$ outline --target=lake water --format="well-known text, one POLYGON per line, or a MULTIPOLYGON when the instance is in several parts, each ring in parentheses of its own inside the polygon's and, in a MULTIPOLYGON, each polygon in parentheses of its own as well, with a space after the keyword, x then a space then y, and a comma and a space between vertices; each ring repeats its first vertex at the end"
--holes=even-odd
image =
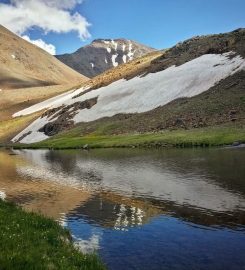
POLYGON ((40 212, 59 221, 62 225, 69 228, 76 244, 84 252, 97 251, 108 268, 114 270, 189 269, 238 270, 245 269, 245 149, 223 148, 225 149, 174 149, 164 150, 108 149, 85 151, 78 150, 66 151, 32 150, 0 150, 0 196, 22 205, 26 210, 40 212))

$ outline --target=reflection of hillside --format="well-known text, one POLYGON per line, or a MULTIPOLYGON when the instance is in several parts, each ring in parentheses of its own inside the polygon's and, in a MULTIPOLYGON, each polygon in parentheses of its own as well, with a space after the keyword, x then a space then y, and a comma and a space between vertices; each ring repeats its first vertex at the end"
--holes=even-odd
POLYGON ((18 173, 24 177, 28 177, 34 179, 44 179, 58 184, 76 187, 82 189, 90 190, 95 184, 97 187, 99 182, 100 184, 101 177, 98 173, 94 168, 84 170, 80 168, 76 165, 79 163, 76 155, 70 155, 65 152, 54 151, 44 150, 24 150, 20 151, 16 150, 13 152, 19 155, 26 160, 27 164, 26 166, 17 166, 18 173))
MULTIPOLYGON (((235 155, 230 151, 221 149, 203 150, 178 150, 173 149, 169 150, 153 151, 135 150, 103 150, 90 151, 89 153, 78 151, 50 151, 46 150, 32 151, 21 151, 22 154, 37 166, 41 166, 45 175, 54 174, 58 175, 59 182, 81 186, 95 190, 101 190, 112 191, 123 195, 141 197, 149 197, 156 199, 167 201, 172 201, 178 204, 188 204, 193 207, 204 208, 215 211, 232 211, 238 208, 245 208, 245 201, 242 195, 240 194, 243 189, 243 161, 244 152, 238 150, 235 155), (233 173, 231 166, 238 169, 233 173), (234 189, 240 191, 234 193, 234 189)), ((30 176, 34 177, 34 171, 30 176)))
POLYGON ((159 151, 129 150, 103 150, 89 152, 75 151, 50 151, 46 150, 30 151, 15 151, 18 156, 11 156, 1 151, 0 160, 1 174, 0 189, 6 190, 7 196, 25 206, 29 210, 40 211, 50 216, 59 217, 61 213, 68 217, 82 217, 101 226, 123 230, 133 226, 141 225, 148 222, 150 218, 163 214, 170 215, 197 224, 212 226, 217 225, 229 227, 245 226, 245 200, 242 192, 236 191, 243 191, 243 168, 244 152, 236 150, 235 155, 231 151, 219 149, 205 150, 164 150, 159 151), (233 172, 227 172, 231 165, 238 170, 232 179, 233 172), (224 173, 222 173, 221 167, 224 167, 224 173))
POLYGON ((150 166, 154 166, 157 171, 164 172, 169 171, 178 174, 194 176, 198 176, 202 175, 208 181, 215 182, 225 188, 233 190, 236 192, 245 194, 245 169, 244 165, 245 153, 244 149, 213 149, 160 149, 156 150, 152 149, 148 150, 142 149, 106 149, 106 151, 101 149, 87 153, 80 154, 80 159, 91 160, 91 159, 107 165, 111 162, 115 164, 121 164, 130 169, 134 165, 140 164, 150 166))
POLYGON ((9 155, 9 152, 0 151, 0 188, 6 195, 6 199, 13 201, 23 206, 23 208, 29 211, 35 211, 56 219, 59 219, 62 213, 66 213, 68 212, 78 205, 80 205, 90 197, 90 193, 88 192, 79 190, 69 186, 58 185, 46 179, 33 179, 28 177, 24 177, 18 173, 18 168, 27 168, 27 163, 25 159, 19 155, 15 156, 9 155))
POLYGON ((233 229, 244 227, 245 230, 245 215, 244 211, 237 209, 231 212, 220 212, 212 211, 205 209, 192 207, 188 205, 179 205, 169 201, 157 201, 151 200, 151 204, 158 209, 162 209, 165 214, 175 217, 179 219, 183 219, 184 221, 199 225, 210 226, 214 227, 216 226, 227 227, 233 229))

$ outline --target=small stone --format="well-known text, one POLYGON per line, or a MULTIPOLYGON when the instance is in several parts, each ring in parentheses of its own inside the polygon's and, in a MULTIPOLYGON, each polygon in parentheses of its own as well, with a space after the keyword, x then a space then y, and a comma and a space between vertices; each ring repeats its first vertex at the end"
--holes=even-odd
POLYGON ((85 144, 83 147, 84 150, 85 148, 85 150, 89 149, 89 144, 85 144))
POLYGON ((237 142, 233 142, 232 146, 239 146, 240 144, 240 142, 236 141, 237 142))
POLYGON ((237 110, 232 110, 228 113, 231 115, 233 115, 237 113, 237 110))

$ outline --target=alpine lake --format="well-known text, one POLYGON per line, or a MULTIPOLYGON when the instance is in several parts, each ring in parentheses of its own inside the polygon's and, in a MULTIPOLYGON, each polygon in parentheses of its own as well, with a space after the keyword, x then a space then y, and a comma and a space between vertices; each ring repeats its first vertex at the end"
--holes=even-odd
POLYGON ((163 269, 200 270, 238 270, 245 269, 245 148, 227 147, 226 148, 188 149, 99 149, 87 151, 83 150, 22 150, 0 149, 0 196, 21 206, 26 210, 41 213, 56 220, 70 231, 76 246, 84 253, 94 252, 98 253, 107 267, 112 270, 159 270, 163 269))

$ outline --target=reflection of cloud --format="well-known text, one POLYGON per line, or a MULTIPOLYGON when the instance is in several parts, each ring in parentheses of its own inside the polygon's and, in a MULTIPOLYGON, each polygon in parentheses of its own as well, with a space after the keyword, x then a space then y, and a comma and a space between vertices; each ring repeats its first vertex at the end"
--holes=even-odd
POLYGON ((6 193, 4 191, 0 191, 0 199, 5 200, 6 196, 6 193))
POLYGON ((34 164, 34 166, 28 165, 30 166, 25 166, 21 165, 20 167, 17 167, 17 170, 18 174, 23 175, 23 176, 35 179, 48 180, 58 184, 60 184, 75 187, 80 187, 79 183, 73 178, 68 176, 61 173, 58 173, 54 171, 48 170, 47 168, 35 166, 34 164))
POLYGON ((29 167, 18 166, 18 171, 32 178, 38 178, 55 181, 61 184, 72 185, 87 190, 106 190, 128 196, 152 198, 159 200, 172 202, 176 205, 188 205, 192 207, 206 209, 214 211, 233 211, 237 209, 245 209, 245 200, 239 193, 235 193, 221 186, 218 182, 212 181, 209 176, 204 173, 190 173, 178 171, 178 167, 171 167, 171 164, 166 163, 164 170, 155 161, 145 160, 141 158, 129 162, 116 159, 108 162, 103 159, 90 156, 90 158, 80 155, 74 155, 74 162, 62 172, 61 168, 65 166, 67 161, 62 159, 66 154, 61 154, 57 152, 52 152, 56 162, 47 159, 48 150, 30 151, 19 151, 18 153, 30 160, 29 167))
POLYGON ((128 196, 141 196, 173 202, 178 205, 189 205, 196 208, 202 208, 214 211, 233 211, 238 208, 241 209, 245 209, 245 200, 240 194, 232 192, 214 181, 210 181, 210 178, 204 174, 180 173, 178 170, 166 165, 164 170, 156 164, 148 160, 144 163, 144 160, 139 159, 130 163, 125 161, 122 166, 122 161, 116 159, 110 163, 106 162, 102 159, 97 158, 87 160, 82 158, 77 161, 77 167, 84 168, 88 170, 94 169, 101 177, 100 185, 104 190, 108 190, 128 196))
POLYGON ((81 252, 85 254, 92 253, 97 250, 99 249, 99 242, 100 238, 99 235, 97 235, 93 234, 89 240, 84 240, 80 238, 76 237, 73 235, 74 240, 74 244, 81 252))
MULTIPOLYGON (((83 254, 87 254, 92 253, 97 250, 99 249, 99 242, 100 238, 99 235, 94 234, 87 240, 85 240, 80 238, 73 235, 72 234, 73 242, 74 246, 80 250, 83 254)), ((60 218, 56 221, 63 227, 67 227, 68 225, 67 218, 65 213, 61 213, 60 216, 60 218)))
POLYGON ((34 150, 36 151, 28 150, 14 150, 14 154, 15 153, 22 156, 29 160, 28 165, 18 164, 16 169, 18 173, 26 178, 27 177, 31 179, 38 179, 51 181, 54 183, 69 186, 80 189, 85 190, 90 190, 96 188, 93 186, 98 186, 98 182, 100 179, 99 175, 93 174, 94 170, 86 171, 82 171, 74 166, 72 170, 71 169, 67 171, 60 169, 64 166, 62 159, 58 164, 61 166, 57 166, 57 162, 53 162, 48 160, 47 156, 50 151, 48 150, 34 150), (78 171, 75 170, 78 169, 78 171))

